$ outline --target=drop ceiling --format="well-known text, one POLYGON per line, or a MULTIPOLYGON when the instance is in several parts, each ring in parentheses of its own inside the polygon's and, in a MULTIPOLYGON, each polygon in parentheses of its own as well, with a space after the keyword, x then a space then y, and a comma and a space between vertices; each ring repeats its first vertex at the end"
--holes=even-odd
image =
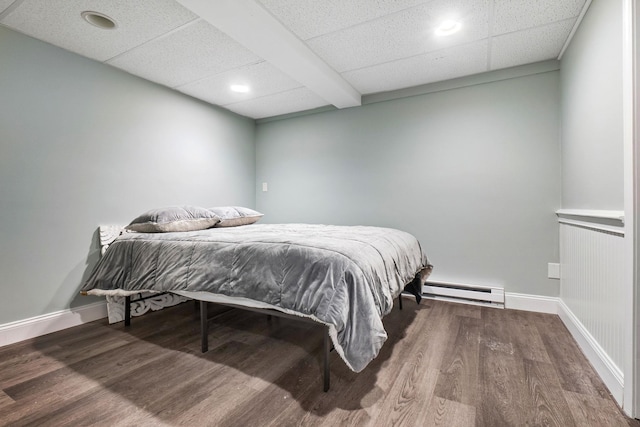
POLYGON ((258 119, 330 106, 345 108, 360 105, 362 95, 391 91, 531 63, 558 58, 589 4, 586 0, 152 0, 145 1, 111 0, 0 0, 0 24, 9 28, 245 116, 258 119), (83 11, 100 12, 116 22, 115 29, 103 29, 89 24, 80 16, 83 11), (460 32, 447 36, 435 36, 434 29, 443 19, 454 19, 462 24, 460 32), (246 84, 251 88, 246 94, 230 91, 231 84, 246 84))

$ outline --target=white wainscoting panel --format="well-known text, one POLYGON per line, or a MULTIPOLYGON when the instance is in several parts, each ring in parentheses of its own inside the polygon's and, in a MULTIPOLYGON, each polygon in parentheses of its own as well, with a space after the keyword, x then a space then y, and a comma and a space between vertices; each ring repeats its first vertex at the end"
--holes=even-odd
MULTIPOLYGON (((590 346, 600 360, 596 362, 590 358, 602 378, 616 378, 619 383, 623 380, 622 370, 624 366, 625 298, 624 285, 625 257, 624 236, 623 232, 609 231, 587 226, 564 223, 560 223, 561 297, 562 305, 561 316, 566 323, 572 323, 580 331, 580 335, 589 338, 581 343, 581 339, 576 338, 587 354, 584 344, 591 341, 590 346), (608 371, 604 372, 597 368, 599 364, 608 371)), ((616 386, 607 381, 611 391, 615 392, 616 386)))

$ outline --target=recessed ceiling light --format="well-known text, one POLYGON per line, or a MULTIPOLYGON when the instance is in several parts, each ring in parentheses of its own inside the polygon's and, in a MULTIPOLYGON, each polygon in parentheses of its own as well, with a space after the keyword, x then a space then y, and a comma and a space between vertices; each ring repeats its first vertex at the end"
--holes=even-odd
POLYGON ((82 18, 89 23, 99 28, 104 29, 113 29, 117 27, 116 22, 111 18, 104 14, 92 11, 85 11, 81 13, 82 18))
POLYGON ((453 34, 459 31, 462 25, 459 21, 451 20, 444 20, 435 30, 435 34, 439 36, 445 36, 453 34))
POLYGON ((231 91, 238 93, 245 93, 249 92, 250 89, 248 85, 236 84, 230 86, 231 91))

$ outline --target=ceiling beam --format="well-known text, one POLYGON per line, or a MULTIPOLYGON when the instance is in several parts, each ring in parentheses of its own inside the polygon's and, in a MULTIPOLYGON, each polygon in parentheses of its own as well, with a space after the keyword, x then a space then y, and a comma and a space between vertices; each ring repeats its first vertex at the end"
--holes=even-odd
POLYGON ((336 107, 343 108, 361 105, 361 95, 338 73, 330 67, 266 10, 253 0, 176 0, 181 4, 234 39, 238 42, 336 107))

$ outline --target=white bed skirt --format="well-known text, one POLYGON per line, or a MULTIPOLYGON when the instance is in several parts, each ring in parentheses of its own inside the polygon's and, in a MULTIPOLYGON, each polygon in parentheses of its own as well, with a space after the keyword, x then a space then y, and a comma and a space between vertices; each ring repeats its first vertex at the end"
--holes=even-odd
MULTIPOLYGON (((140 316, 150 311, 156 311, 166 307, 173 306, 189 300, 188 298, 178 295, 170 293, 154 295, 153 297, 140 301, 133 302, 131 305, 131 316, 140 316)), ((125 296, 106 296, 107 302, 108 319, 110 324, 119 322, 124 320, 124 308, 125 296)), ((135 300, 141 297, 146 297, 152 295, 149 293, 140 293, 131 295, 131 299, 135 300)))

